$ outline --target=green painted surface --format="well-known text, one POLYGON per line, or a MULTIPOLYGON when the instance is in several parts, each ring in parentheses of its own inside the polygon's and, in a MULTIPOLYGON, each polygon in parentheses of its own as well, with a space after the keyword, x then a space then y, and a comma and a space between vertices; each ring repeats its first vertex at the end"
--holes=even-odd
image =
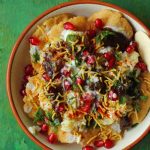
MULTIPOLYGON (((6 87, 5 83, 6 69, 9 57, 12 47, 16 40, 19 35, 26 26, 36 17, 44 11, 62 2, 68 1, 66 0, 0 0, 0 150, 40 150, 41 148, 31 141, 20 128, 13 115, 10 107, 8 101, 5 88, 6 87)), ((150 28, 150 1, 148 0, 111 0, 104 0, 107 2, 113 3, 126 9, 133 13, 138 17, 150 28)), ((150 133, 138 144, 132 150, 150 150, 150 133)))

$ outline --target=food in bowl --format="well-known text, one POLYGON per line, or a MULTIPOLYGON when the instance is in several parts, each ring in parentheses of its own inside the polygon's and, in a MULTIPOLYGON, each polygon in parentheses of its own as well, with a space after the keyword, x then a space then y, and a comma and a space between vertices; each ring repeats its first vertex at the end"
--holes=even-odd
POLYGON ((87 18, 83 16, 76 16, 72 14, 62 14, 51 18, 47 20, 42 24, 36 27, 38 28, 29 39, 30 45, 30 49, 31 63, 25 67, 25 72, 23 88, 20 90, 23 97, 24 104, 23 109, 33 121, 35 125, 29 128, 29 131, 34 134, 39 131, 48 137, 48 141, 52 144, 63 143, 77 143, 82 145, 84 150, 92 150, 96 147, 112 148, 123 136, 124 132, 142 121, 148 112, 150 105, 150 94, 147 89, 150 88, 150 80, 149 67, 150 65, 145 57, 145 52, 140 45, 139 35, 144 34, 139 32, 135 33, 133 28, 128 21, 120 12, 105 9, 95 13, 87 18))

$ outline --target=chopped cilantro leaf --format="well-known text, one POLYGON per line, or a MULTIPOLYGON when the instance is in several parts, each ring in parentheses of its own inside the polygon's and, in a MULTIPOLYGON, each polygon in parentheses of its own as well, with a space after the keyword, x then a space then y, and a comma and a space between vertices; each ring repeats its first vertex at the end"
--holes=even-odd
POLYGON ((74 83, 76 80, 76 76, 79 74, 77 73, 73 74, 71 75, 73 76, 71 76, 74 83))
POLYGON ((74 90, 78 89, 78 88, 77 84, 73 84, 73 88, 74 90))
POLYGON ((39 53, 37 51, 33 54, 33 58, 35 62, 38 62, 40 59, 39 53))
POLYGON ((117 61, 120 61, 121 59, 121 52, 117 51, 115 53, 115 57, 117 61))
POLYGON ((57 126, 61 125, 60 124, 60 122, 58 118, 57 117, 54 121, 54 125, 57 126))
POLYGON ((52 112, 51 111, 46 113, 46 116, 50 121, 52 117, 52 112))
POLYGON ((70 43, 78 41, 79 37, 78 35, 69 34, 66 39, 66 42, 70 43))
POLYGON ((54 127, 56 127, 60 125, 60 121, 57 117, 56 115, 54 119, 52 119, 52 116, 54 112, 52 109, 51 111, 46 113, 46 117, 48 118, 49 122, 50 125, 54 127))
POLYGON ((82 63, 81 62, 79 59, 75 58, 75 62, 76 66, 78 66, 82 63))
POLYGON ((140 100, 143 100, 144 101, 148 99, 148 96, 140 96, 140 100))
POLYGON ((86 48, 84 45, 82 48, 82 50, 83 52, 86 48))
POLYGON ((120 99, 119 103, 121 104, 125 104, 127 102, 127 98, 124 96, 123 95, 120 99))
POLYGON ((121 84, 121 81, 119 80, 117 80, 115 81, 113 86, 116 88, 121 84))
POLYGON ((78 50, 78 48, 76 47, 74 47, 74 51, 77 52, 78 50))
POLYGON ((102 117, 99 113, 98 115, 98 119, 102 119, 102 117))
POLYGON ((50 125, 54 127, 56 127, 60 125, 60 122, 58 118, 54 119, 54 121, 50 121, 50 125))
POLYGON ((102 31, 97 35, 95 39, 96 39, 96 43, 100 43, 109 36, 111 35, 115 35, 113 34, 115 33, 107 30, 104 30, 102 31))
POLYGON ((128 76, 131 78, 132 78, 136 79, 140 74, 140 70, 139 69, 135 69, 131 72, 130 72, 128 76))
POLYGON ((51 96, 47 96, 47 97, 50 101, 51 97, 51 96))
POLYGON ((34 123, 38 122, 39 121, 43 121, 44 119, 44 111, 40 108, 39 108, 36 113, 34 119, 34 123))

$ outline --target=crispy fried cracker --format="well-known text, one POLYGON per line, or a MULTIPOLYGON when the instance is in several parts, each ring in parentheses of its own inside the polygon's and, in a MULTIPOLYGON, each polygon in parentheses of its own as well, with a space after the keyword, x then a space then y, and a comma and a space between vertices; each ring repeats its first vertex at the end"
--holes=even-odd
POLYGON ((94 28, 94 21, 98 18, 100 18, 103 22, 106 27, 111 27, 109 28, 120 30, 118 31, 122 33, 129 39, 131 39, 133 36, 133 31, 132 27, 128 21, 120 12, 114 11, 112 10, 104 9, 91 15, 88 19, 88 28, 94 28))

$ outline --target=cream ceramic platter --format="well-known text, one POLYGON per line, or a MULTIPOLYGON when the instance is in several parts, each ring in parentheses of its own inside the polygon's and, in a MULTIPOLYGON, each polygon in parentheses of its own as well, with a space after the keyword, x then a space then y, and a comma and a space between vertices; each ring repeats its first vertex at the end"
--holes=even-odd
MULTIPOLYGON (((16 52, 17 53, 13 52, 12 65, 10 69, 10 92, 12 100, 13 106, 11 106, 16 108, 12 111, 15 111, 17 115, 18 114, 19 121, 23 123, 22 128, 27 128, 33 125, 32 120, 31 121, 23 111, 23 106, 22 97, 21 97, 19 92, 21 85, 23 76, 24 68, 26 65, 30 63, 29 50, 29 46, 28 39, 33 32, 36 28, 37 25, 41 23, 48 18, 58 14, 65 13, 72 13, 76 15, 88 16, 93 13, 100 10, 105 8, 114 10, 119 11, 115 9, 110 7, 101 5, 97 3, 98 4, 87 4, 83 3, 85 4, 75 4, 63 7, 45 15, 44 17, 28 28, 27 32, 24 32, 24 36, 20 38, 14 49, 17 49, 16 52)), ((138 139, 141 138, 146 129, 149 127, 150 123, 150 111, 147 116, 145 118, 139 125, 132 129, 126 132, 124 138, 115 145, 112 149, 113 150, 121 150, 125 148, 130 145, 138 139)), ((36 134, 38 135, 35 135, 35 138, 46 146, 55 150, 81 150, 80 146, 76 144, 64 144, 52 145, 47 142, 47 138, 40 134, 36 134)), ((136 30, 140 30, 146 32, 147 32, 145 28, 141 27, 143 26, 137 22, 129 16, 126 14, 124 14, 126 17, 131 23, 135 29, 136 30)), ((26 130, 25 132, 31 137, 30 133, 26 130)), ((105 149, 101 148, 101 150, 105 149)))

